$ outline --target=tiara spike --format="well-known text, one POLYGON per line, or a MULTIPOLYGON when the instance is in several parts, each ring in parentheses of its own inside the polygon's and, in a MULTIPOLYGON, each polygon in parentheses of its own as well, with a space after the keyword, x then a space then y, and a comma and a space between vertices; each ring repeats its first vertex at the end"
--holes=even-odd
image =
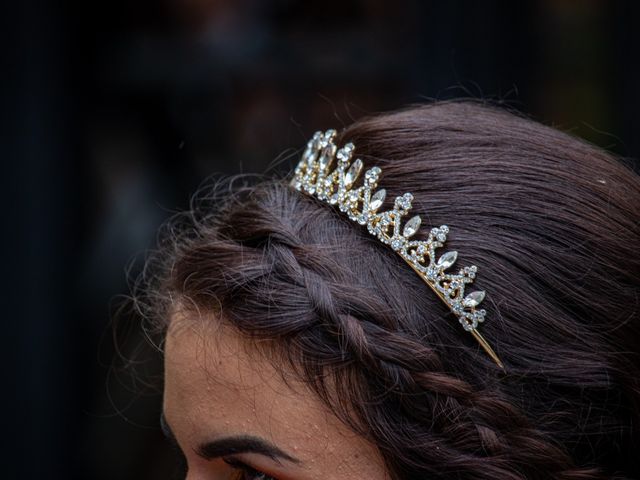
POLYGON ((351 162, 355 146, 350 142, 338 149, 334 141, 337 134, 334 129, 323 132, 316 132, 308 143, 290 181, 292 187, 337 207, 351 219, 366 227, 369 232, 397 252, 454 314, 465 331, 470 332, 481 347, 500 368, 504 370, 504 366, 489 344, 477 330, 478 325, 485 320, 486 310, 476 308, 485 299, 486 291, 480 290, 465 294, 465 288, 473 282, 479 269, 474 265, 460 268, 457 273, 445 272, 457 262, 458 253, 454 250, 445 252, 436 260, 436 249, 443 247, 449 232, 447 224, 432 228, 426 240, 410 240, 418 231, 422 223, 421 215, 414 215, 403 224, 404 217, 408 216, 412 207, 413 195, 408 192, 395 198, 392 210, 379 212, 386 198, 386 190, 381 188, 374 192, 381 172, 380 168, 375 166, 366 171, 361 186, 356 187, 355 183, 363 170, 363 162, 359 158, 351 162), (331 164, 337 159, 337 166, 330 172, 331 164))
POLYGON ((485 296, 486 291, 475 291, 467 295, 463 300, 463 305, 467 307, 476 307, 481 303, 485 296))
POLYGON ((421 224, 421 218, 419 215, 415 215, 415 216, 408 220, 405 225, 403 231, 403 236, 407 239, 414 235, 418 230, 421 224))
POLYGON ((454 264, 457 259, 457 255, 458 255, 457 251, 448 251, 441 256, 437 262, 437 265, 443 269, 441 270, 446 270, 454 264))
POLYGON ((363 163, 361 159, 356 159, 351 165, 345 174, 344 185, 346 189, 350 188, 361 173, 363 167, 363 163))
POLYGON ((375 193, 371 198, 369 205, 369 209, 371 213, 377 212, 384 202, 386 195, 386 191, 383 187, 375 193))

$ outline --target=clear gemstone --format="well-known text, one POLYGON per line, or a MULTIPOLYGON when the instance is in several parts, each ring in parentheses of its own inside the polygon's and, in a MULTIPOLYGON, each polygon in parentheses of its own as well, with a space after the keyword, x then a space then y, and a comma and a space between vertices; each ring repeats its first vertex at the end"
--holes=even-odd
POLYGON ((337 152, 337 157, 340 163, 343 164, 347 164, 350 159, 354 149, 354 145, 351 143, 349 143, 345 145, 337 152))
POLYGON ((438 269, 431 267, 429 267, 426 274, 428 279, 432 281, 434 281, 437 279, 439 271, 438 270, 438 269))
POLYGON ((320 170, 324 170, 328 169, 334 157, 336 149, 335 145, 331 144, 323 150, 322 154, 318 160, 320 170))
POLYGON ((345 184, 345 188, 350 188, 353 184, 357 178, 361 171, 363 167, 363 163, 361 159, 356 159, 346 173, 344 182, 345 184))
POLYGON ((412 236, 416 233, 419 228, 421 224, 421 219, 418 214, 407 221, 404 227, 403 232, 404 237, 408 238, 412 236))
POLYGON ((464 298, 463 303, 465 307, 473 308, 480 304, 483 300, 485 296, 485 291, 476 291, 471 293, 464 298))
POLYGON ((455 262, 457 258, 457 251, 451 251, 447 252, 441 256, 437 263, 442 269, 446 269, 453 265, 455 262))
POLYGON ((325 141, 330 142, 336 137, 337 133, 335 129, 330 129, 325 132, 325 141))
POLYGON ((399 210, 409 210, 411 207, 411 203, 413 199, 413 195, 410 193, 406 193, 401 196, 396 198, 395 201, 395 208, 399 210))
POLYGON ((396 238, 394 238, 391 242, 391 246, 394 250, 398 250, 402 247, 403 243, 402 239, 396 238))
POLYGON ((470 267, 465 267, 462 272, 462 274, 466 275, 468 278, 473 279, 475 278, 477 270, 477 268, 476 266, 472 266, 470 267))
POLYGON ((370 210, 375 212, 376 211, 381 207, 385 199, 386 195, 386 190, 384 189, 380 189, 372 196, 369 205, 370 210))
POLYGON ((379 175, 381 171, 379 167, 374 167, 370 169, 365 173, 365 181, 368 185, 372 185, 376 183, 378 179, 379 175))
POLYGON ((313 152, 313 145, 309 142, 306 147, 302 155, 301 162, 299 162, 303 165, 307 163, 308 163, 309 159, 313 152))

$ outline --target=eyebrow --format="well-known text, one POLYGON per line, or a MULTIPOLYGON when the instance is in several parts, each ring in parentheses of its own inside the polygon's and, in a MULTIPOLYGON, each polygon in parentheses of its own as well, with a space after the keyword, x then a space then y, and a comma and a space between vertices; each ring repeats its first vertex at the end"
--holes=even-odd
MULTIPOLYGON (((198 455, 206 460, 210 460, 231 455, 237 455, 245 453, 253 453, 265 456, 277 462, 282 459, 299 465, 300 461, 262 438, 248 435, 240 435, 226 437, 201 444, 194 450, 198 455)), ((161 427, 164 434, 172 443, 177 444, 175 437, 168 424, 163 413, 160 418, 161 427)))

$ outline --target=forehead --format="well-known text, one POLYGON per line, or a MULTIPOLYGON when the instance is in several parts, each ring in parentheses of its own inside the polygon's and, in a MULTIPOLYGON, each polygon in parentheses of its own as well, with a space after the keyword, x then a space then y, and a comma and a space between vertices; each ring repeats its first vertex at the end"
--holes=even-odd
POLYGON ((275 366, 263 356, 251 351, 252 344, 238 334, 234 328, 221 321, 195 322, 185 318, 173 318, 167 334, 165 354, 165 389, 164 406, 165 414, 179 441, 192 447, 218 436, 237 435, 250 435, 262 437, 301 461, 301 468, 307 471, 309 478, 341 479, 362 478, 386 478, 379 455, 374 447, 343 425, 310 390, 305 384, 275 366))

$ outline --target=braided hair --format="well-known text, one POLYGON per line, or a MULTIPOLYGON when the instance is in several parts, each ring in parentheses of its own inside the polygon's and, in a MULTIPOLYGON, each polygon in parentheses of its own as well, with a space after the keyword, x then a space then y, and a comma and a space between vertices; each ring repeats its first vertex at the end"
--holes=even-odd
POLYGON ((261 352, 283 369, 293 370, 347 425, 377 446, 393 479, 580 480, 640 478, 640 463, 633 453, 640 439, 640 177, 617 158, 576 138, 500 109, 468 102, 442 102, 359 120, 341 133, 342 141, 353 141, 366 166, 378 165, 385 171, 381 182, 391 197, 412 191, 415 209, 429 225, 449 224, 452 234, 447 247, 460 251, 461 262, 480 266, 476 286, 487 291, 488 321, 481 327, 507 368, 500 371, 403 260, 335 209, 291 188, 286 178, 220 183, 199 195, 190 211, 171 220, 162 231, 158 250, 151 256, 135 298, 161 335, 177 301, 184 308, 213 311, 262 348, 261 352))

